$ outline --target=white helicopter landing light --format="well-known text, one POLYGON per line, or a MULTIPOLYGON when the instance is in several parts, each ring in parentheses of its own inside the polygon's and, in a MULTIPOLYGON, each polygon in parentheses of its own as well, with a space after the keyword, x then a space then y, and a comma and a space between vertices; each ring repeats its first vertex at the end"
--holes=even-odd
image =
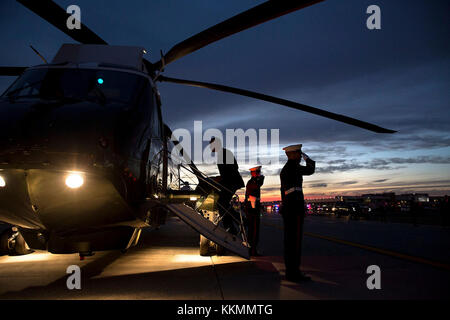
POLYGON ((84 183, 84 179, 82 175, 77 173, 70 173, 66 178, 65 182, 68 187, 72 189, 76 189, 81 187, 84 183))
POLYGON ((2 176, 0 176, 0 188, 2 188, 6 186, 6 182, 2 176))

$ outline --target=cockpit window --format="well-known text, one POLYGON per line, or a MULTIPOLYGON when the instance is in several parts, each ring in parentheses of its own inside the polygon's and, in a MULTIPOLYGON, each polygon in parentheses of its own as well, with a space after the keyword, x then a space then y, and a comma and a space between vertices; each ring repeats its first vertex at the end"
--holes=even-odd
POLYGON ((33 97, 50 100, 67 98, 85 100, 96 100, 102 103, 109 102, 133 103, 138 93, 146 81, 144 77, 134 74, 117 71, 93 69, 63 68, 41 68, 28 70, 2 95, 13 99, 24 97, 33 97))

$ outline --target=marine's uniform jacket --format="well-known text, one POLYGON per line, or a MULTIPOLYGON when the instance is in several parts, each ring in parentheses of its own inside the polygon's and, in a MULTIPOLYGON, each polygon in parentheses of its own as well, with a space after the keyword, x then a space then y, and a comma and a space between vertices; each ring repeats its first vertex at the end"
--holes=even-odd
POLYGON ((248 207, 249 203, 249 197, 251 196, 255 198, 256 198, 256 202, 258 206, 260 203, 261 186, 263 185, 264 181, 264 177, 265 176, 261 175, 256 177, 251 177, 251 179, 247 182, 246 189, 245 198, 245 202, 248 207))
POLYGON ((247 182, 246 189, 246 198, 247 200, 249 196, 252 196, 258 199, 260 199, 260 197, 261 189, 260 189, 264 182, 264 177, 265 176, 261 175, 256 177, 251 177, 251 179, 247 182))
POLYGON ((308 158, 306 161, 306 166, 301 166, 298 160, 288 160, 287 162, 281 171, 280 175, 281 185, 281 192, 282 204, 285 209, 290 209, 291 205, 296 205, 296 203, 304 201, 304 197, 302 188, 303 176, 306 175, 312 175, 315 171, 315 161, 308 158))

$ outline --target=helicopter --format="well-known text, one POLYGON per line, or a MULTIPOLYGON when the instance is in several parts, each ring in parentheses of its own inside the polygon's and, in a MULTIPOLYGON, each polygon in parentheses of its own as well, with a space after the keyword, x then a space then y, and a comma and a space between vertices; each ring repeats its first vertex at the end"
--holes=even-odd
MULTIPOLYGON (((216 90, 253 98, 321 116, 378 133, 394 133, 395 131, 353 118, 292 101, 264 94, 214 83, 169 77, 162 75, 169 64, 216 41, 297 10, 304 9, 324 0, 267 1, 198 33, 174 46, 156 62, 150 62, 144 56, 146 52, 143 47, 111 46, 81 22, 81 29, 68 29, 66 24, 69 14, 51 0, 16 0, 21 4, 69 36, 80 44, 63 44, 51 62, 31 67, 0 67, 0 76, 18 76, 0 98, 0 221, 14 227, 2 238, 9 249, 22 248, 15 253, 26 253, 26 249, 39 249, 58 254, 79 253, 81 258, 103 250, 126 250, 138 243, 142 229, 159 224, 170 211, 207 238, 248 259, 248 248, 243 241, 207 219, 185 202, 197 200, 200 190, 186 191, 180 190, 179 166, 169 155, 172 148, 180 146, 172 137, 171 130, 161 116, 161 97, 157 88, 157 82, 167 82, 216 90)), ((200 171, 184 152, 180 152, 189 165, 185 166, 207 190, 221 188, 200 171)))

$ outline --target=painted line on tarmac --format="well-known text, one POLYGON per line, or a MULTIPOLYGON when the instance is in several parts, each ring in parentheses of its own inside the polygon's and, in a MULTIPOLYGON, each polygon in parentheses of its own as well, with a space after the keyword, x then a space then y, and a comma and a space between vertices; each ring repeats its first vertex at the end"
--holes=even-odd
POLYGON ((225 300, 219 275, 218 273, 212 256, 210 256, 212 267, 218 284, 221 297, 222 300, 225 300))
MULTIPOLYGON (((366 250, 389 256, 418 263, 420 263, 447 270, 450 270, 450 265, 422 258, 401 253, 389 250, 379 248, 357 243, 328 236, 318 234, 309 232, 304 232, 304 235, 333 242, 355 247, 366 250)), ((273 224, 264 222, 263 224, 283 230, 283 227, 273 224)))

